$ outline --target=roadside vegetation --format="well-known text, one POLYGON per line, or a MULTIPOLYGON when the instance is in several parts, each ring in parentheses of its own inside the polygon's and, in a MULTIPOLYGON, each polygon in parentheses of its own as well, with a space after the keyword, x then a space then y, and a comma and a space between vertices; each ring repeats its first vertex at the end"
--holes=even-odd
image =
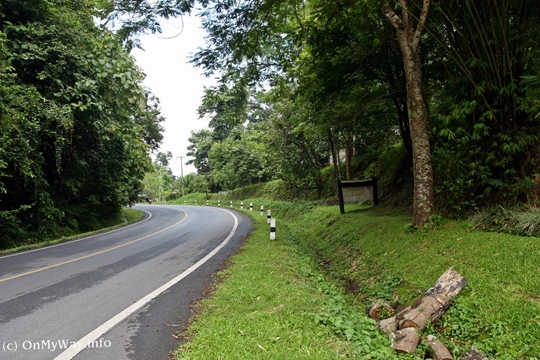
POLYGON ((101 227, 98 225, 98 230, 84 233, 73 233, 72 235, 36 242, 28 242, 23 239, 19 241, 15 240, 11 242, 12 246, 5 249, 0 249, 0 255, 11 253, 19 251, 32 249, 64 242, 110 230, 141 220, 144 215, 142 211, 136 209, 126 208, 122 208, 119 216, 100 223, 101 227))
POLYGON ((533 0, 476 1, 388 0, 227 1, 216 0, 94 1, 12 0, 0 5, 0 249, 21 249, 53 242, 58 238, 124 223, 123 207, 130 201, 212 204, 244 201, 244 212, 253 201, 257 230, 218 281, 214 297, 200 303, 200 312, 177 355, 186 358, 228 357, 279 358, 318 358, 348 356, 371 358, 386 357, 387 345, 365 313, 372 299, 383 298, 397 307, 411 303, 451 265, 467 279, 468 285, 439 323, 430 329, 438 334, 458 358, 471 345, 496 359, 537 359, 540 353, 539 283, 540 189, 540 59, 539 40, 540 2, 533 0), (191 62, 217 83, 204 91, 198 114, 209 126, 191 134, 185 156, 198 172, 178 177, 167 167, 175 155, 160 148, 163 129, 159 102, 142 84, 145 77, 130 55, 140 34, 161 32, 160 20, 195 13, 208 35, 191 62), (335 192, 336 180, 378 178, 381 207, 348 206, 345 216, 338 213, 335 192), (258 205, 272 210, 278 222, 278 240, 268 244, 265 226, 257 216, 258 205))
MULTIPOLYGON (((540 352, 540 240, 536 237, 515 235, 508 232, 478 230, 470 220, 435 219, 427 230, 410 229, 410 212, 386 207, 347 205, 345 214, 341 216, 338 206, 317 201, 291 202, 236 198, 233 192, 233 208, 239 209, 240 201, 244 201, 244 210, 255 219, 256 230, 239 253, 232 258, 230 266, 217 276, 213 295, 199 303, 197 316, 184 336, 188 339, 175 354, 177 359, 226 358, 327 358, 354 357, 362 359, 387 359, 396 358, 385 336, 366 315, 372 300, 385 299, 397 308, 409 305, 426 291, 451 265, 466 278, 468 284, 439 322, 427 329, 445 343, 457 359, 474 346, 492 359, 537 359, 540 352), (270 241, 266 215, 260 216, 258 207, 262 204, 271 211, 277 223, 276 241, 270 241), (253 211, 249 211, 249 202, 256 204, 253 211)), ((420 346, 414 355, 400 355, 399 358, 422 359, 428 350, 420 346)), ((201 194, 186 196, 186 202, 204 204, 206 196, 201 194)), ((217 205, 217 198, 212 198, 211 205, 217 205)), ((540 216, 533 221, 539 224, 540 216)))

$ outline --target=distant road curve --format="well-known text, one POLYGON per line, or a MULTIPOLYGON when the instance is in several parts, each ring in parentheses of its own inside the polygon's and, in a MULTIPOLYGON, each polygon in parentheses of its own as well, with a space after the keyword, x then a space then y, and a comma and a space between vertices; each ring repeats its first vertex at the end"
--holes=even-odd
POLYGON ((178 341, 173 336, 191 316, 190 303, 201 296, 202 291, 211 281, 211 275, 222 267, 225 260, 237 249, 252 230, 251 220, 241 213, 226 209, 202 206, 136 205, 146 213, 142 221, 123 228, 62 244, 0 257, 0 359, 167 359, 169 352, 177 347, 178 341))

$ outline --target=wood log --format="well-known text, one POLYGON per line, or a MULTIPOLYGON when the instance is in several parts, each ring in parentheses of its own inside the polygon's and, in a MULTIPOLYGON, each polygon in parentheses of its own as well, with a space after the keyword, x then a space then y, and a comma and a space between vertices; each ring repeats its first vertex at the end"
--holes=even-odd
POLYGON ((387 302, 380 300, 378 301, 374 301, 371 305, 369 311, 369 315, 372 319, 376 320, 380 320, 389 317, 387 316, 391 316, 395 313, 394 312, 393 308, 387 302))
POLYGON ((431 321, 435 323, 449 306, 451 302, 455 299, 464 287, 467 285, 467 281, 452 267, 445 272, 436 282, 433 287, 426 292, 424 296, 429 296, 435 298, 442 306, 439 311, 431 316, 431 321))
POLYGON ((426 339, 429 346, 431 355, 434 360, 454 360, 450 352, 444 344, 433 335, 428 335, 426 339))
POLYGON ((386 334, 394 333, 397 329, 396 315, 391 317, 377 322, 378 327, 386 334))
POLYGON ((395 337, 394 349, 399 353, 405 353, 410 354, 414 353, 419 342, 420 338, 416 328, 412 327, 402 329, 398 330, 394 333, 395 337))
POLYGON ((414 327, 423 330, 431 319, 431 316, 439 311, 442 306, 435 298, 428 296, 424 296, 412 306, 408 308, 404 311, 398 314, 398 329, 409 327, 414 327))
POLYGON ((489 360, 489 358, 475 348, 473 346, 470 351, 465 354, 460 360, 489 360))
POLYGON ((428 322, 435 323, 442 315, 450 305, 451 301, 454 300, 466 284, 466 280, 452 267, 445 272, 429 290, 425 293, 423 297, 414 304, 401 312, 397 315, 398 323, 398 329, 409 327, 415 327, 421 330, 425 329, 428 322))

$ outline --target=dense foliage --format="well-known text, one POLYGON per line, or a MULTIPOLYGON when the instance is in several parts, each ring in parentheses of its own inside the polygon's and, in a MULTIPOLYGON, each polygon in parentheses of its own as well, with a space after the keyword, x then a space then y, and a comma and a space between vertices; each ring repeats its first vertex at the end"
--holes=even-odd
POLYGON ((0 142, 0 247, 56 236, 74 231, 88 230, 119 217, 121 207, 138 194, 143 176, 150 164, 148 152, 157 147, 161 140, 159 104, 141 85, 143 76, 131 57, 111 32, 94 24, 96 5, 93 1, 34 0, 30 1, 7 1, 0 4, 0 142))
MULTIPOLYGON (((386 176, 393 181, 380 184, 392 188, 408 181, 402 177, 411 175, 413 151, 407 95, 408 88, 396 34, 381 11, 382 2, 365 0, 346 1, 324 0, 303 2, 261 1, 211 2, 201 13, 208 36, 207 46, 194 56, 193 61, 209 73, 220 75, 220 85, 208 91, 200 112, 210 120, 210 129, 192 134, 190 152, 198 169, 217 185, 227 188, 244 185, 233 179, 239 167, 250 166, 251 156, 229 156, 223 163, 223 148, 231 150, 249 137, 260 139, 261 145, 251 153, 269 160, 257 163, 261 172, 272 178, 283 178, 294 187, 326 189, 334 177, 359 178, 367 176, 386 176), (396 160, 396 177, 383 174, 379 161, 401 141, 409 155, 396 160)), ((538 200, 539 92, 538 48, 533 44, 538 41, 539 3, 532 1, 505 0, 500 2, 458 0, 432 5, 419 48, 423 72, 423 88, 434 171, 433 177, 438 211, 462 212, 476 209, 495 202, 536 204, 538 200)), ((397 1, 389 4, 396 10, 407 3, 411 13, 419 11, 421 1, 397 1)), ((244 177, 245 180, 258 181, 257 177, 244 177)))
MULTIPOLYGON (((199 134, 194 134, 192 150, 199 164, 205 164, 205 174, 214 174, 212 148, 222 148, 244 138, 237 135, 225 145, 220 125, 241 126, 245 132, 261 132, 264 156, 272 160, 265 163, 267 175, 288 180, 293 186, 322 188, 333 181, 327 175, 355 178, 379 174, 377 162, 399 140, 412 156, 409 116, 407 109, 407 84, 395 33, 382 14, 380 2, 367 0, 347 1, 324 0, 303 2, 264 1, 216 2, 203 10, 203 23, 209 34, 207 46, 194 57, 193 61, 210 73, 220 73, 222 84, 209 93, 214 99, 221 96, 229 106, 209 107, 205 101, 202 113, 209 117, 212 142, 198 143, 199 134), (330 161, 334 166, 334 172, 325 170, 330 161), (244 127, 253 122, 260 126, 244 127), (253 110, 263 108, 262 114, 253 110)), ((529 202, 535 205, 538 200, 539 92, 538 47, 533 44, 538 41, 539 6, 538 2, 509 0, 498 2, 457 0, 434 5, 431 10, 420 47, 428 114, 427 121, 433 158, 436 198, 439 211, 459 212, 476 209, 492 202, 529 202)), ((410 3, 410 12, 422 6, 420 1, 395 1, 395 10, 405 3, 410 3)), ((397 174, 409 174, 410 162, 404 161, 397 174)), ((238 167, 240 159, 231 156, 229 168, 238 167)))
MULTIPOLYGON (((511 0, 491 1, 454 0, 441 3, 428 0, 295 0, 181 1, 165 0, 132 2, 128 0, 84 2, 34 0, 30 2, 10 1, 0 6, 3 27, 0 35, 1 63, 0 75, 2 138, 0 165, 1 212, 6 234, 22 228, 34 232, 56 222, 77 228, 98 204, 104 214, 111 214, 134 193, 149 163, 145 151, 159 144, 159 104, 139 87, 141 75, 123 49, 138 45, 136 36, 146 31, 160 32, 159 20, 195 11, 207 32, 207 43, 192 58, 193 63, 218 79, 218 85, 206 90, 198 115, 208 120, 209 128, 192 133, 188 152, 199 174, 176 179, 156 165, 158 198, 165 187, 170 198, 186 191, 224 191, 273 179, 284 179, 291 188, 316 190, 321 194, 332 194, 336 178, 381 177, 382 195, 401 190, 400 197, 408 205, 422 197, 416 186, 421 182, 434 189, 437 212, 462 213, 496 203, 527 203, 537 206, 540 183, 538 169, 540 102, 538 31, 540 2, 511 0), (115 28, 115 35, 94 25, 93 14, 115 28), (418 124, 427 129, 428 141, 419 146, 418 124), (414 61, 414 78, 407 68, 407 49, 414 61), (420 173, 419 161, 433 166, 433 172, 420 173), (401 41, 412 33, 408 49, 401 41), (403 188, 410 189, 409 197, 401 197, 403 188)), ((381 199, 395 203, 396 195, 381 199)))

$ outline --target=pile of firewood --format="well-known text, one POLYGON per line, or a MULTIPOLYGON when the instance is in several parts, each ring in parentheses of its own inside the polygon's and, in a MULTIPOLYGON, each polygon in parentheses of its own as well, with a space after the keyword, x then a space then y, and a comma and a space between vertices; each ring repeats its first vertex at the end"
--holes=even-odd
MULTIPOLYGON (((425 294, 412 305, 385 319, 380 320, 383 315, 394 311, 389 304, 382 302, 374 302, 369 311, 369 316, 377 321, 379 328, 388 335, 393 347, 397 353, 414 353, 421 339, 419 333, 425 329, 428 323, 435 324, 468 282, 452 267, 447 270, 425 294)), ((428 335, 423 339, 430 347, 432 360, 453 360, 451 353, 444 344, 433 335, 428 335)), ((473 348, 460 360, 489 360, 486 356, 474 348, 473 348)))

